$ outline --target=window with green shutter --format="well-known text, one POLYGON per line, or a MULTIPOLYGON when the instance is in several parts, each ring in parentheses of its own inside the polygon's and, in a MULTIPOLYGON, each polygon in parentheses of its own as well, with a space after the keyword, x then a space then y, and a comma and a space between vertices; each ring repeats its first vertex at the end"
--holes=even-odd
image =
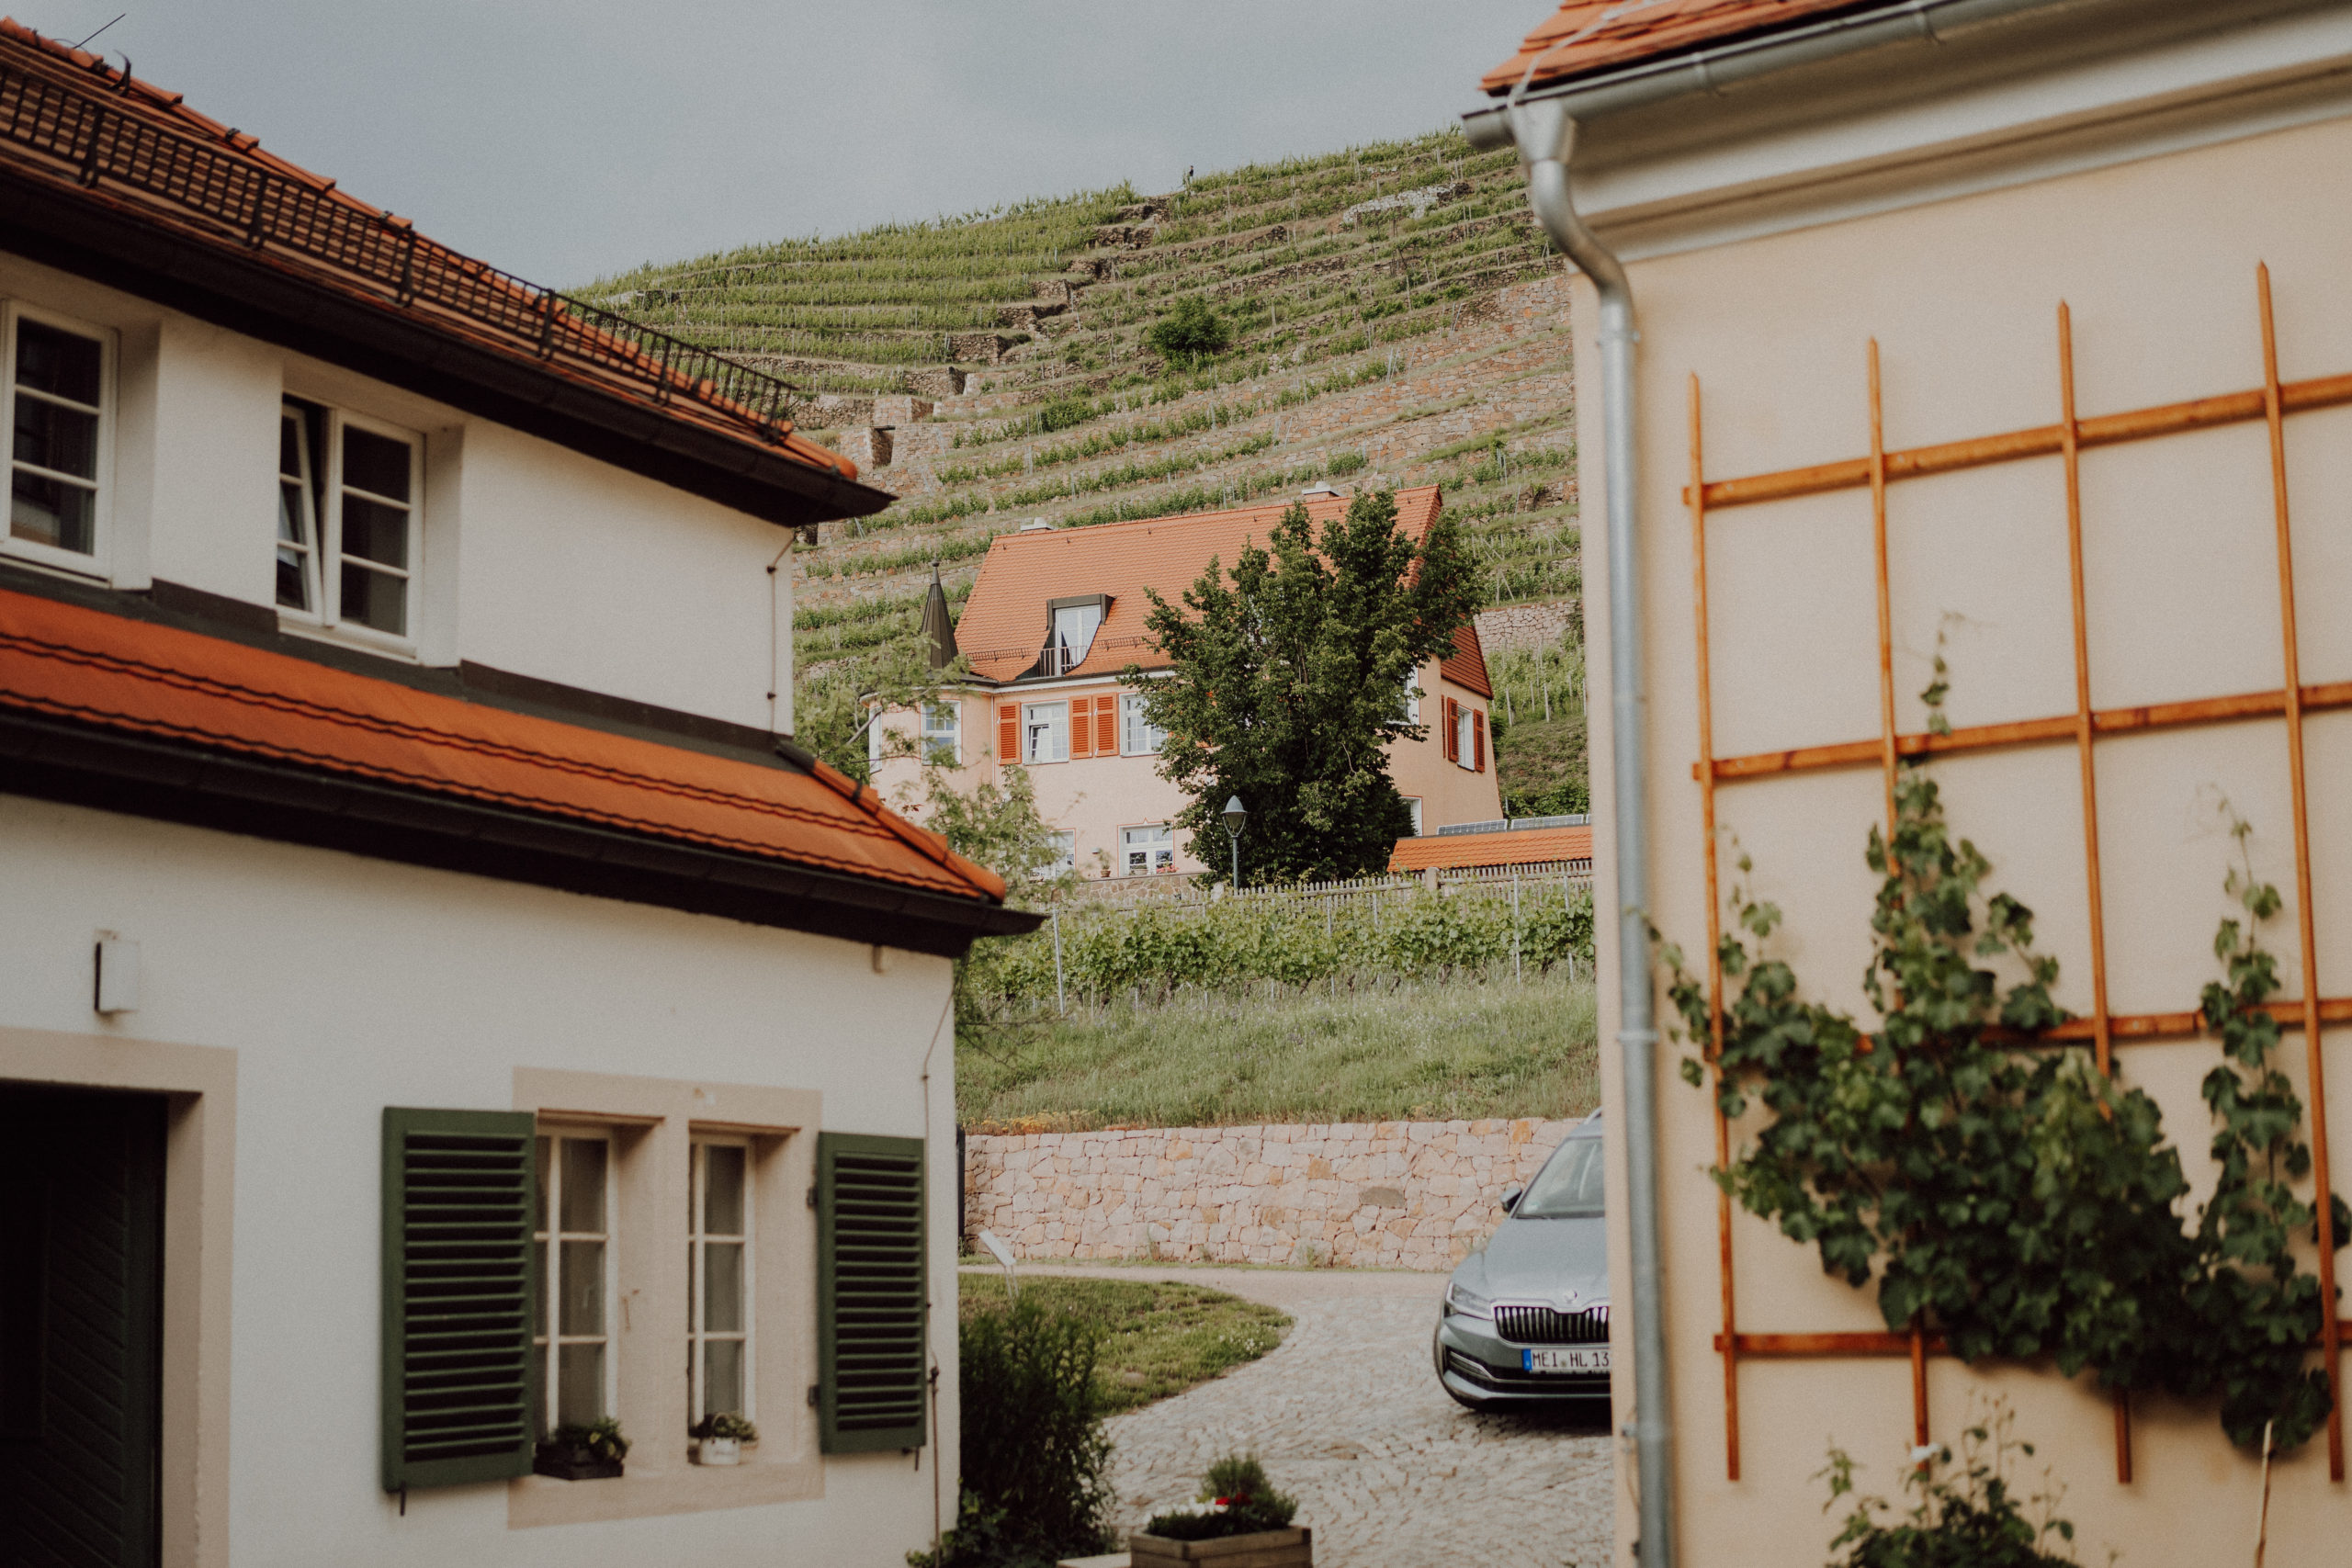
POLYGON ((858 1453, 917 1448, 925 1444, 928 1309, 924 1212, 924 1141, 826 1132, 819 1136, 817 1161, 820 1245, 820 1449, 825 1453, 858 1453))
POLYGON ((532 1114, 386 1108, 383 1123, 382 1484, 390 1491, 496 1480, 530 1473, 534 1453, 532 1335, 535 1119, 532 1114))

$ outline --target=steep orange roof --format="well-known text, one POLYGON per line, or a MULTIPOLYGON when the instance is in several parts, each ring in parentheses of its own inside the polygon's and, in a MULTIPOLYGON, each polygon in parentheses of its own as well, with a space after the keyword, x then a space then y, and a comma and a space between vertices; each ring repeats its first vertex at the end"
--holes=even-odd
MULTIPOLYGON (((1110 607, 1084 660, 1072 675, 1111 675, 1132 662, 1151 669, 1167 663, 1147 629, 1149 587, 1175 604, 1214 558, 1228 570, 1250 543, 1264 544, 1295 497, 1229 511, 1110 524, 1089 527, 1006 533, 995 537, 956 629, 956 644, 980 676, 998 681, 1014 680, 1036 662, 1046 639, 1050 600, 1100 593, 1111 596, 1110 607)), ((1441 513, 1442 490, 1429 486, 1396 492, 1400 531, 1418 543, 1441 513)), ((1346 513, 1348 496, 1306 497, 1307 514, 1318 531, 1346 513)))
POLYGON ((1493 694, 1483 653, 1481 639, 1475 623, 1455 629, 1453 650, 1441 663, 1442 677, 1491 700, 1493 694))
POLYGON ((1859 8, 1857 0, 1568 0, 1528 35, 1518 52, 1482 77, 1481 86, 1493 96, 1509 93, 1525 78, 1532 88, 1738 37, 1777 29, 1832 11, 1859 8))
POLYGON ((1545 864, 1562 862, 1590 862, 1593 854, 1593 832, 1589 826, 1473 833, 1447 834, 1399 840, 1393 852, 1388 870, 1404 873, 1467 867, 1545 864))
POLYGON ((336 184, 262 149, 257 138, 199 114, 174 94, 109 66, 103 56, 74 48, 7 18, 0 18, 0 167, 91 207, 107 209, 400 316, 430 333, 457 338, 634 404, 659 422, 681 421, 843 480, 857 476, 852 461, 794 434, 778 407, 753 407, 749 398, 773 402, 789 389, 778 382, 536 287, 417 234, 412 224, 338 189, 336 184))
POLYGON ((238 643, 23 593, 0 591, 0 710, 358 779, 424 795, 457 797, 520 813, 888 883, 953 898, 1001 902, 1006 890, 1001 877, 949 850, 944 840, 883 807, 872 792, 821 763, 813 776, 477 705, 238 643))

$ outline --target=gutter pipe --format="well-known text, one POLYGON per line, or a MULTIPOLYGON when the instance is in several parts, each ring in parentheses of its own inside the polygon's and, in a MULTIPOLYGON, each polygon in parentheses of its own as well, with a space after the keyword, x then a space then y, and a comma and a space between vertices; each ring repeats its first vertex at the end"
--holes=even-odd
MULTIPOLYGON (((1883 45, 1939 42, 1945 32, 2078 0, 1901 0, 1900 4, 1691 52, 1530 95, 1523 81, 1504 103, 1464 116, 1465 138, 1479 151, 1515 146, 1526 173, 1531 208, 1549 236, 1595 286, 1600 302, 1610 607, 1615 854, 1620 910, 1620 1025, 1616 1036, 1623 1064, 1635 1389, 1634 1429, 1639 1478, 1637 1556, 1644 1568, 1674 1568, 1674 1473, 1659 1225, 1656 1086, 1657 1030, 1650 940, 1648 769, 1637 504, 1636 320, 1629 281, 1621 261, 1589 231, 1575 209, 1569 172, 1579 118, 1622 112, 1883 45)), ((1630 0, 1601 22, 1655 0, 1630 0)))
POLYGON ((1557 99, 1516 103, 1472 118, 1471 141, 1482 149, 1514 142, 1527 172, 1531 205, 1548 234, 1596 287, 1600 299, 1609 576, 1615 850, 1620 915, 1620 1026, 1615 1036, 1623 1055, 1628 1156, 1639 1514, 1638 1557, 1645 1568, 1670 1568, 1674 1561, 1670 1411, 1663 1319, 1656 1144, 1656 1026, 1649 932, 1647 769, 1636 497, 1634 387, 1636 330, 1632 291, 1623 265, 1587 229, 1573 207, 1567 169, 1577 125, 1557 99))

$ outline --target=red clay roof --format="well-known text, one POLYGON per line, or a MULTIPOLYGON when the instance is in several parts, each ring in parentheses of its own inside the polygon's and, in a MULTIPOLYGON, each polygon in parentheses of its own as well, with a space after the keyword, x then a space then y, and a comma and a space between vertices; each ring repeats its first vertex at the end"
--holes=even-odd
POLYGON ((1777 29, 1829 11, 1855 8, 1859 0, 1566 0, 1557 12, 1537 26, 1515 54, 1482 77, 1482 88, 1498 96, 1515 89, 1534 66, 1529 87, 1533 88, 1738 37, 1777 29))
POLYGON ((1453 649, 1441 663, 1442 677, 1490 700, 1493 694, 1476 626, 1473 624, 1456 629, 1453 639, 1453 649))
MULTIPOLYGON (((1113 601, 1084 661, 1072 675, 1106 677, 1133 663, 1150 669, 1167 663, 1145 626, 1151 608, 1147 587, 1175 603, 1214 558, 1229 570, 1250 543, 1264 544, 1293 499, 1229 511, 1062 529, 1004 533, 993 540, 956 632, 958 649, 969 657, 975 672, 992 681, 1013 681, 1036 662, 1046 638, 1049 600, 1104 593, 1113 601)), ((1419 541, 1441 513, 1442 491, 1431 485, 1396 492, 1399 526, 1408 538, 1419 541)), ((1349 497, 1308 497, 1308 515, 1318 530, 1345 514, 1349 497)), ((1456 637, 1457 652, 1445 660, 1444 672, 1455 680, 1464 634, 1476 649, 1475 627, 1456 637)), ((1486 692, 1482 660, 1475 690, 1486 692)))
POLYGON ((47 38, 10 18, 0 17, 0 120, 14 122, 26 134, 0 137, 0 155, 13 169, 87 202, 134 214, 142 221, 238 253, 481 347, 485 345, 663 414, 853 480, 858 470, 851 460, 793 434, 768 440, 769 430, 791 431, 788 420, 775 423, 665 367, 640 348, 559 307, 548 328, 569 352, 552 356, 537 353, 542 296, 495 269, 413 233, 413 225, 336 188, 336 184, 264 150, 254 137, 188 108, 181 96, 108 67, 103 57, 47 38), (205 209, 241 194, 227 188, 241 169, 288 181, 334 210, 368 220, 364 232, 397 234, 420 275, 437 267, 476 288, 512 295, 514 321, 504 332, 457 311, 436 309, 423 292, 403 300, 389 296, 379 279, 356 266, 341 267, 223 221, 205 209), (77 144, 100 135, 114 154, 134 156, 148 175, 163 177, 189 143, 228 162, 207 169, 180 168, 169 184, 182 200, 119 181, 85 181, 82 161, 40 151, 41 146, 77 144), (89 119, 100 109, 127 122, 78 130, 66 118, 89 119), (66 103, 27 87, 29 82, 73 96, 66 103), (164 136, 143 147, 133 140, 141 130, 164 136), (628 372, 598 370, 599 360, 628 372))
POLYGON ((364 779, 379 784, 912 887, 952 897, 1001 900, 1002 879, 948 850, 944 840, 899 818, 843 775, 820 763, 817 776, 697 752, 469 703, 270 651, 26 594, 0 591, 0 707, 364 779))
POLYGON ((1545 864, 1561 862, 1590 861, 1593 853, 1592 828, 1584 826, 1441 835, 1399 840, 1392 852, 1390 872, 1417 872, 1433 868, 1545 864))

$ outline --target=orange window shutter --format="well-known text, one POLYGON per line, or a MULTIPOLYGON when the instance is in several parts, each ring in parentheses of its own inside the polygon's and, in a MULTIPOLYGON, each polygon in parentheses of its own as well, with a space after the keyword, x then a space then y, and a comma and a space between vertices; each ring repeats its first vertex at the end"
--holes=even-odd
POLYGON ((1453 699, 1448 698, 1443 701, 1442 747, 1445 759, 1452 761, 1459 761, 1457 705, 1453 699))
POLYGON ((1010 763, 1019 761, 1019 710, 1017 705, 1007 704, 999 705, 998 717, 998 757, 1001 763, 1010 763))
POLYGON ((1090 717, 1091 699, 1079 696, 1069 704, 1069 756, 1074 759, 1094 756, 1093 729, 1090 717))
POLYGON ((1473 728, 1475 746, 1475 767, 1476 772, 1485 773, 1487 763, 1486 724, 1484 712, 1473 711, 1473 728))
POLYGON ((1119 753, 1117 695, 1099 695, 1095 700, 1095 743, 1098 755, 1114 756, 1119 753))

